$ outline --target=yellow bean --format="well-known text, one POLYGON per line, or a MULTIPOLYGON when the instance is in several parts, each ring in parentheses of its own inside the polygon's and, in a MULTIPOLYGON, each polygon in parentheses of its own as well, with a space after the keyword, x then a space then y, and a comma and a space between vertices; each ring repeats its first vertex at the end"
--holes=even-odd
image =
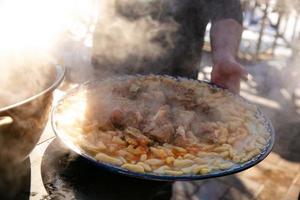
POLYGON ((256 148, 254 144, 251 143, 251 144, 246 145, 244 148, 245 151, 249 152, 255 149, 256 148))
POLYGON ((263 150, 265 146, 261 144, 256 144, 256 148, 260 150, 263 150))
POLYGON ((224 152, 228 150, 228 148, 223 146, 219 146, 221 147, 217 147, 212 150, 215 152, 224 152))
POLYGON ((187 153, 187 150, 181 147, 176 146, 172 148, 176 149, 175 150, 181 153, 187 153))
POLYGON ((142 162, 138 162, 137 164, 142 166, 143 167, 145 171, 150 172, 152 171, 152 167, 151 169, 150 165, 147 164, 142 162))
POLYGON ((173 157, 174 155, 174 154, 171 149, 165 148, 164 149, 164 150, 168 156, 169 156, 173 157))
POLYGON ((222 163, 220 164, 219 164, 218 168, 224 170, 224 169, 228 169, 232 167, 234 164, 235 163, 222 163))
POLYGON ((258 149, 254 149, 254 150, 250 152, 246 155, 241 158, 240 161, 241 162, 245 162, 249 160, 260 153, 260 150, 258 149))
POLYGON ((144 153, 144 151, 138 147, 136 148, 135 149, 133 145, 129 145, 127 148, 127 151, 132 154, 135 155, 140 155, 144 153))
POLYGON ((122 165, 122 167, 131 171, 137 172, 140 173, 144 173, 145 172, 143 167, 141 165, 131 164, 125 163, 127 164, 122 165))
POLYGON ((237 140, 237 137, 231 137, 227 139, 227 143, 232 144, 237 140))
POLYGON ((103 133, 99 134, 99 137, 104 139, 105 140, 110 140, 108 141, 112 140, 112 135, 106 133, 103 133))
POLYGON ((201 148, 205 151, 213 149, 213 148, 216 146, 212 144, 210 145, 206 145, 201 148))
POLYGON ((183 172, 182 171, 168 170, 164 170, 165 174, 170 175, 179 176, 183 174, 183 172))
POLYGON ((98 141, 97 144, 92 144, 88 142, 82 143, 81 142, 81 146, 84 150, 89 151, 96 153, 99 153, 97 152, 102 151, 106 149, 107 148, 105 144, 101 141, 98 141))
POLYGON ((179 160, 181 159, 176 159, 173 164, 175 166, 173 167, 182 168, 190 166, 194 164, 194 161, 192 160, 187 159, 179 160))
POLYGON ((121 139, 120 137, 116 136, 115 135, 112 139, 112 142, 115 143, 122 145, 126 145, 126 142, 121 139))
POLYGON ((198 158, 194 159, 195 162, 200 165, 204 164, 208 161, 205 159, 201 158, 198 158))
POLYGON ((150 147, 150 151, 154 154, 153 155, 159 158, 163 158, 168 156, 167 155, 165 151, 161 149, 153 148, 155 147, 150 147))
POLYGON ((195 167, 192 169, 192 173, 194 174, 198 174, 201 173, 201 169, 206 168, 208 167, 205 165, 199 165, 195 167))
POLYGON ((98 161, 102 161, 110 164, 117 165, 119 166, 123 164, 123 163, 120 159, 109 156, 106 154, 102 153, 98 153, 95 157, 95 159, 100 160, 98 161))
POLYGON ((164 142, 163 147, 169 148, 170 149, 174 147, 173 145, 166 143, 165 144, 164 142))
POLYGON ((140 161, 145 161, 147 159, 147 155, 146 154, 143 154, 142 156, 141 154, 140 161))
POLYGON ((164 161, 163 161, 159 159, 149 159, 144 162, 152 166, 153 165, 160 165, 164 164, 164 161))
POLYGON ((127 163, 126 159, 121 156, 119 158, 123 163, 127 163))
POLYGON ((262 137, 258 137, 257 140, 257 142, 263 145, 265 145, 267 143, 266 139, 262 137))
POLYGON ((180 170, 185 174, 194 174, 193 171, 193 169, 197 167, 199 165, 195 164, 189 167, 183 168, 180 170))
POLYGON ((202 168, 200 171, 201 174, 207 174, 211 172, 212 170, 209 168, 202 168))
POLYGON ((197 157, 191 154, 187 154, 185 155, 184 156, 185 159, 189 159, 193 160, 197 157))
POLYGON ((158 168, 155 170, 154 169, 154 173, 160 174, 164 174, 165 172, 165 170, 170 170, 170 167, 165 165, 163 166, 162 166, 158 168))
POLYGON ((134 157, 134 155, 124 150, 119 150, 117 153, 118 155, 123 157, 128 160, 132 160, 134 157))
POLYGON ((200 157, 214 156, 218 156, 220 154, 213 152, 201 152, 197 153, 197 156, 200 157))
POLYGON ((228 157, 229 155, 229 151, 225 151, 221 153, 220 152, 220 156, 224 158, 228 157))
POLYGON ((166 161, 166 163, 170 165, 174 162, 175 158, 173 157, 167 157, 165 161, 166 161))

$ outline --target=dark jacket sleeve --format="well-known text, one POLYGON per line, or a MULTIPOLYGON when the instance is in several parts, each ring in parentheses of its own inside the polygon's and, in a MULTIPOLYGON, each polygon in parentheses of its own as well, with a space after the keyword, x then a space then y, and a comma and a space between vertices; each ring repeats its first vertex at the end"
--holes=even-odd
POLYGON ((239 0, 206 0, 209 5, 210 8, 211 18, 212 21, 217 21, 221 19, 233 19, 237 21, 241 24, 242 24, 243 18, 241 4, 239 0))

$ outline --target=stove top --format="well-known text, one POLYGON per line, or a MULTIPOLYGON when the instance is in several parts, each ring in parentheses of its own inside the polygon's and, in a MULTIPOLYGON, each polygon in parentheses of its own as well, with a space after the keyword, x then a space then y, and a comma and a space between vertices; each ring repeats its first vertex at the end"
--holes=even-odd
POLYGON ((68 149, 56 138, 47 148, 43 157, 41 168, 42 177, 44 185, 49 195, 49 199, 56 199, 101 200, 128 199, 132 200, 139 199, 151 200, 170 199, 172 195, 172 183, 168 182, 163 182, 144 180, 129 177, 113 173, 100 168, 89 161, 79 156, 75 153, 68 149))
POLYGON ((31 178, 31 171, 30 164, 31 166, 30 160, 28 157, 26 160, 19 164, 0 163, 0 199, 3 200, 25 200, 29 199, 30 188, 31 178))

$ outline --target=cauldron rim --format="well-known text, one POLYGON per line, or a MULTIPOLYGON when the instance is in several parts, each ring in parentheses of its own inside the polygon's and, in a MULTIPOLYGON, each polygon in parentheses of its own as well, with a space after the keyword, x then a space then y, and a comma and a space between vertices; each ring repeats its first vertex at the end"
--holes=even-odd
POLYGON ((63 80, 65 76, 66 72, 66 68, 62 65, 56 64, 51 65, 54 66, 56 69, 56 77, 54 82, 48 87, 44 89, 36 94, 29 97, 16 103, 14 103, 10 105, 6 106, 2 108, 0 108, 0 113, 18 107, 31 101, 47 93, 56 89, 60 84, 63 80))

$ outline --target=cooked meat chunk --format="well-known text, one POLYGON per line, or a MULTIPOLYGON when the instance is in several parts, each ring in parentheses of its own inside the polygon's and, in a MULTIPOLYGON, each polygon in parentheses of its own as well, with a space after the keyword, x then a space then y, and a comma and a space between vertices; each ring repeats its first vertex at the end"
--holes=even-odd
POLYGON ((173 110, 173 115, 176 116, 174 120, 175 121, 175 125, 178 126, 183 126, 183 128, 188 129, 195 118, 195 113, 192 111, 188 111, 181 109, 173 109, 172 112, 173 110))
POLYGON ((149 92, 140 94, 140 96, 138 98, 138 103, 140 104, 144 104, 147 108, 153 112, 153 111, 157 111, 162 105, 164 105, 166 100, 164 94, 160 91, 151 91, 149 92))
POLYGON ((191 145, 192 144, 198 143, 198 139, 194 134, 192 131, 188 131, 187 130, 186 135, 191 145))
POLYGON ((118 128, 125 127, 133 127, 137 128, 140 126, 140 122, 144 119, 138 110, 130 109, 126 109, 114 108, 111 114, 110 120, 113 125, 118 128))
POLYGON ((183 126, 179 126, 176 130, 175 134, 174 143, 176 145, 184 147, 185 146, 188 144, 188 140, 187 137, 186 132, 183 126))
POLYGON ((206 133, 210 133, 214 131, 214 130, 213 126, 207 123, 199 123, 197 124, 193 124, 192 126, 192 130, 195 134, 196 136, 200 136, 206 133))
POLYGON ((199 101, 198 99, 197 103, 196 107, 195 107, 198 112, 206 114, 209 114, 210 108, 210 107, 207 102, 206 102, 202 100, 199 101))
POLYGON ((194 132, 196 136, 197 137, 201 140, 203 141, 212 142, 217 142, 218 136, 217 131, 216 133, 214 126, 210 124, 204 123, 203 124, 199 124, 199 126, 195 126, 192 128, 196 129, 194 132))
POLYGON ((138 128, 140 126, 140 122, 144 119, 143 118, 139 111, 135 110, 129 110, 126 114, 126 116, 124 122, 125 126, 127 127, 131 126, 132 127, 138 128))
POLYGON ((102 119, 101 129, 107 130, 111 129, 115 129, 124 131, 126 136, 134 140, 139 139, 143 143, 147 143, 146 137, 158 142, 163 143, 170 142, 176 145, 184 147, 193 144, 198 141, 213 142, 217 142, 217 134, 214 127, 212 127, 210 122, 219 121, 218 111, 214 108, 211 108, 206 100, 201 97, 197 97, 195 90, 189 88, 176 82, 170 81, 161 82, 149 80, 146 84, 141 82, 127 81, 123 83, 116 83, 113 88, 112 97, 106 100, 103 104, 101 111, 99 115, 103 116, 107 116, 107 111, 111 111, 108 115, 108 120, 102 119), (144 134, 145 138, 140 136, 144 134), (106 111, 106 114, 101 112, 106 111))
POLYGON ((125 133, 129 135, 137 140, 139 144, 146 145, 152 141, 149 138, 142 134, 140 130, 132 127, 128 127, 125 131, 125 133))
POLYGON ((149 81, 148 83, 147 81, 148 91, 152 90, 156 90, 161 87, 161 83, 158 81, 149 81))
POLYGON ((164 93, 161 91, 153 91, 149 94, 154 95, 152 96, 153 100, 155 100, 157 102, 162 104, 165 103, 166 99, 164 93))
POLYGON ((170 121, 170 107, 166 105, 162 106, 161 106, 156 114, 154 115, 153 120, 156 124, 156 125, 160 125, 170 121))
POLYGON ((218 141, 218 133, 215 131, 211 132, 205 132, 202 137, 203 139, 211 143, 217 143, 218 141))
POLYGON ((152 129, 144 129, 145 133, 147 134, 155 140, 162 143, 169 143, 172 139, 172 137, 174 133, 174 129, 171 123, 168 123, 162 126, 157 127, 157 126, 152 129))
POLYGON ((110 119, 112 123, 115 127, 120 127, 124 126, 124 123, 125 115, 123 110, 119 108, 114 108, 112 111, 110 119))
POLYGON ((175 86, 167 87, 168 88, 164 91, 167 97, 169 103, 174 106, 183 106, 187 109, 190 109, 191 105, 194 104, 194 91, 190 89, 188 89, 181 85, 176 84, 175 86))
POLYGON ((208 115, 208 119, 211 121, 222 121, 221 115, 220 111, 216 108, 210 108, 208 115))
POLYGON ((125 82, 123 83, 114 83, 116 84, 113 89, 112 92, 115 96, 128 97, 130 89, 130 85, 131 87, 130 83, 125 82))
POLYGON ((172 138, 174 133, 174 129, 170 119, 170 107, 166 105, 160 107, 156 114, 147 121, 143 130, 143 132, 147 134, 159 142, 170 142, 172 138))

